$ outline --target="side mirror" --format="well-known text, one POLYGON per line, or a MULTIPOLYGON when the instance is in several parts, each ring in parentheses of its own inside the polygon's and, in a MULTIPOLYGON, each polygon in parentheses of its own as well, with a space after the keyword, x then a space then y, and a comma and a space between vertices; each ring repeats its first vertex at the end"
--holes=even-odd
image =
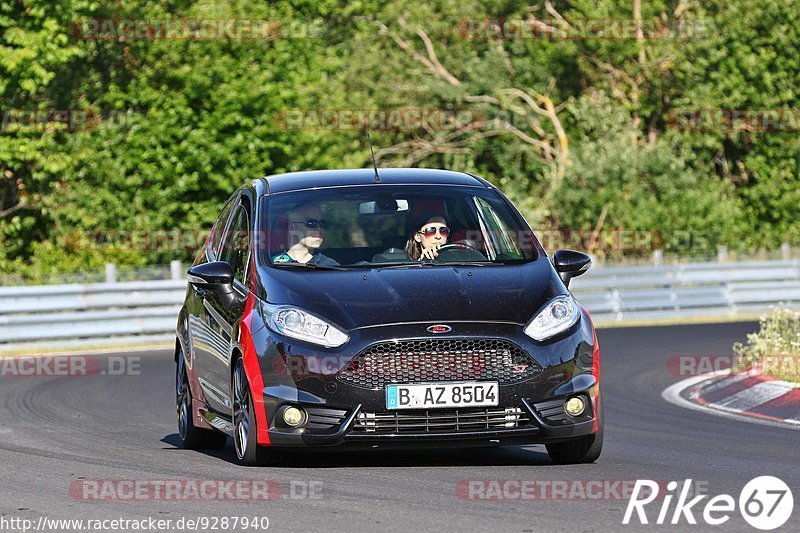
POLYGON ((555 270, 558 272, 559 276, 566 286, 569 287, 570 280, 585 273, 591 267, 591 258, 586 254, 573 250, 563 249, 555 252, 552 259, 555 270))
POLYGON ((234 277, 234 273, 232 268, 227 262, 221 261, 215 261, 197 265, 187 270, 188 280, 194 286, 205 288, 213 288, 220 285, 232 285, 234 277))
POLYGON ((241 298, 236 292, 233 287, 234 273, 231 265, 223 261, 215 261, 194 266, 187 271, 187 276, 189 283, 193 285, 198 296, 204 297, 207 291, 214 291, 219 297, 220 301, 226 308, 240 302, 241 298))

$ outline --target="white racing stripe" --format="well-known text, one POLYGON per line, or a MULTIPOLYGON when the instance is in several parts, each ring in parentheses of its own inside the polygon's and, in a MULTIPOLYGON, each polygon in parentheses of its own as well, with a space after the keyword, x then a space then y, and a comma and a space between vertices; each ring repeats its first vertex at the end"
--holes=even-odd
MULTIPOLYGON (((748 373, 741 373, 731 377, 721 380, 715 383, 704 388, 703 392, 708 393, 716 391, 739 382, 752 376, 748 373)), ((712 373, 707 375, 713 376, 716 374, 712 373)))
POLYGON ((709 379, 723 375, 728 374, 730 370, 723 370, 689 378, 678 382, 666 388, 662 393, 662 397, 665 401, 684 408, 709 414, 744 422, 786 429, 800 430, 800 420, 790 419, 783 422, 775 421, 743 415, 736 412, 723 411, 719 409, 694 403, 681 396, 681 392, 691 387, 709 379))
POLYGON ((730 396, 721 401, 714 404, 731 410, 742 411, 746 411, 775 399, 786 394, 793 389, 788 383, 770 381, 760 383, 730 396))

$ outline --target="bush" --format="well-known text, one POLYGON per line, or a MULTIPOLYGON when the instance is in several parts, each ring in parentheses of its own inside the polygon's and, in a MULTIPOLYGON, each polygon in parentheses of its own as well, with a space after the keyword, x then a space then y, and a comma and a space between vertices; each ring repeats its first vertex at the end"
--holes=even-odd
MULTIPOLYGON (((655 247, 685 256, 715 254, 717 245, 724 244, 736 250, 742 241, 738 238, 747 231, 742 227, 742 213, 731 185, 714 176, 700 175, 687 164, 690 156, 686 149, 664 137, 651 142, 637 136, 630 115, 601 92, 581 97, 570 109, 571 127, 578 131, 565 175, 558 183, 549 200, 552 210, 549 220, 552 227, 576 229, 586 231, 599 227, 604 232, 623 230, 641 232, 651 236, 650 247, 639 252, 648 256, 655 247)), ((613 250, 604 251, 613 256, 623 250, 613 250)), ((596 254, 605 255, 603 250, 591 250, 596 254)), ((628 255, 637 250, 624 250, 628 255)))
POLYGON ((734 370, 755 367, 760 369, 762 373, 769 375, 777 379, 793 382, 800 383, 800 367, 797 363, 800 358, 800 312, 781 306, 766 316, 761 316, 759 332, 748 334, 746 344, 738 342, 734 344, 733 351, 739 358, 734 370))

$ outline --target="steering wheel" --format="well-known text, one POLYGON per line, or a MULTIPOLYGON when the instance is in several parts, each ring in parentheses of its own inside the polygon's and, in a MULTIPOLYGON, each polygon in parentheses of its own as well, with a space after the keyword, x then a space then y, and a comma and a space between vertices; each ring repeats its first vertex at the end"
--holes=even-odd
POLYGON ((464 249, 469 250, 478 251, 476 247, 470 243, 464 242, 453 243, 444 245, 437 249, 439 252, 444 251, 451 249, 464 249))
POLYGON ((432 261, 458 261, 462 260, 479 261, 485 261, 486 257, 473 245, 470 243, 458 242, 456 243, 446 244, 438 249, 439 253, 437 257, 432 261))

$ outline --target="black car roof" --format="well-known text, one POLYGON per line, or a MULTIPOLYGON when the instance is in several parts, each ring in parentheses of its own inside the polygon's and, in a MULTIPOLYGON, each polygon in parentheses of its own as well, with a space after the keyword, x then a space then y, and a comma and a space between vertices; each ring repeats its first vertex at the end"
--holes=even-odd
MULTIPOLYGON (((322 170, 287 173, 268 176, 262 179, 267 180, 270 194, 311 188, 362 185, 375 184, 375 174, 373 168, 366 169, 322 170)), ((479 186, 483 187, 490 186, 488 182, 466 173, 436 169, 410 168, 383 168, 378 171, 383 184, 422 184, 445 185, 479 186)))

